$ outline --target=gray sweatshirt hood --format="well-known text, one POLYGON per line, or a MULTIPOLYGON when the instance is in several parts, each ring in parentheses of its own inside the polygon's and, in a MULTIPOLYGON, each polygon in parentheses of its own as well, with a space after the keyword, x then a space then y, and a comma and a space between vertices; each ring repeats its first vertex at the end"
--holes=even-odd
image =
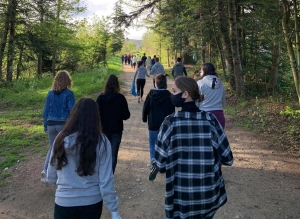
POLYGON ((213 89, 219 89, 221 86, 221 81, 217 76, 213 75, 208 75, 204 77, 202 78, 204 79, 202 79, 204 83, 208 86, 213 89))

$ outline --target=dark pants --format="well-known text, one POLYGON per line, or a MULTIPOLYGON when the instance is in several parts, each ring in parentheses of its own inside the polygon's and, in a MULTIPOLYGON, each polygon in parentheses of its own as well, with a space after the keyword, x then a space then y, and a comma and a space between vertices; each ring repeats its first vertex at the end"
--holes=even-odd
POLYGON ((145 82, 146 84, 146 79, 138 79, 136 80, 137 86, 137 95, 141 97, 141 98, 143 97, 145 82))
POLYGON ((215 115, 221 125, 222 125, 223 129, 225 129, 225 118, 223 110, 213 110, 209 111, 206 112, 209 112, 215 115))
POLYGON ((115 134, 105 134, 108 139, 110 142, 112 150, 112 168, 114 174, 115 170, 117 163, 118 154, 119 148, 121 141, 122 137, 122 133, 117 133, 115 134))
POLYGON ((60 206, 56 204, 55 203, 54 215, 54 219, 100 219, 102 213, 102 209, 103 201, 102 201, 95 204, 86 206, 82 206, 66 207, 60 206))

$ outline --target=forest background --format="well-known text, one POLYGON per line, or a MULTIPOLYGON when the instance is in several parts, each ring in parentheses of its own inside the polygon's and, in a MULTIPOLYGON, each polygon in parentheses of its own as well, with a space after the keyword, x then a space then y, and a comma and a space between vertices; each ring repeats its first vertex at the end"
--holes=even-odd
MULTIPOLYGON (((46 94, 57 71, 64 69, 70 71, 73 77, 81 78, 82 82, 74 92, 77 98, 96 91, 99 87, 92 87, 95 82, 103 84, 108 74, 117 71, 108 65, 111 60, 117 61, 122 54, 138 54, 157 55, 165 66, 171 68, 177 57, 182 57, 184 65, 189 66, 191 76, 193 71, 200 68, 201 63, 210 62, 216 66, 218 74, 226 85, 227 101, 226 113, 235 116, 235 123, 268 139, 268 147, 299 153, 300 127, 300 83, 299 0, 225 0, 151 0, 146 2, 141 0, 119 1, 115 3, 113 15, 106 17, 94 16, 90 19, 77 19, 77 15, 85 11, 86 7, 80 0, 2 0, 0 6, 0 168, 7 168, 25 157, 21 151, 24 145, 40 144, 45 138, 37 124, 41 124, 41 109, 46 94), (124 34, 128 25, 143 26, 149 29, 144 35, 140 46, 130 39, 125 39, 124 34), (131 13, 125 13, 123 9, 125 5, 131 9, 131 13), (27 139, 26 144, 21 140, 27 139)), ((9 172, 3 171, 1 175, 2 179, 9 176, 9 172)))

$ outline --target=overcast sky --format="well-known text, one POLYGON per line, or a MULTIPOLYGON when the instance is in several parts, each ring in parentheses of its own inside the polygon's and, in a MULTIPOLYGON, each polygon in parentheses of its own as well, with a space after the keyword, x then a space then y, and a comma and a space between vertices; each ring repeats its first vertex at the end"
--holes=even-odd
MULTIPOLYGON (((99 16, 107 16, 112 14, 113 9, 114 5, 117 0, 85 0, 85 4, 87 5, 87 10, 83 13, 78 16, 81 17, 86 17, 84 18, 92 17, 94 13, 95 14, 99 16)), ((141 29, 137 30, 135 28, 131 27, 126 30, 130 33, 124 36, 127 37, 130 39, 135 39, 140 40, 142 39, 142 35, 144 34, 146 30, 145 29, 141 29)))

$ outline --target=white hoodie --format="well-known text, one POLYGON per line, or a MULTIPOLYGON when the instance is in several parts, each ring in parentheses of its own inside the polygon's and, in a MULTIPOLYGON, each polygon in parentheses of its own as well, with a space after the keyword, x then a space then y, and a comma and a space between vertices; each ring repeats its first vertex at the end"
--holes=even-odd
POLYGON ((197 81, 197 82, 199 89, 199 93, 204 95, 204 100, 198 104, 197 104, 201 111, 202 110, 207 111, 218 110, 222 110, 225 105, 225 90, 223 85, 221 81, 217 76, 213 75, 208 75, 197 81))

